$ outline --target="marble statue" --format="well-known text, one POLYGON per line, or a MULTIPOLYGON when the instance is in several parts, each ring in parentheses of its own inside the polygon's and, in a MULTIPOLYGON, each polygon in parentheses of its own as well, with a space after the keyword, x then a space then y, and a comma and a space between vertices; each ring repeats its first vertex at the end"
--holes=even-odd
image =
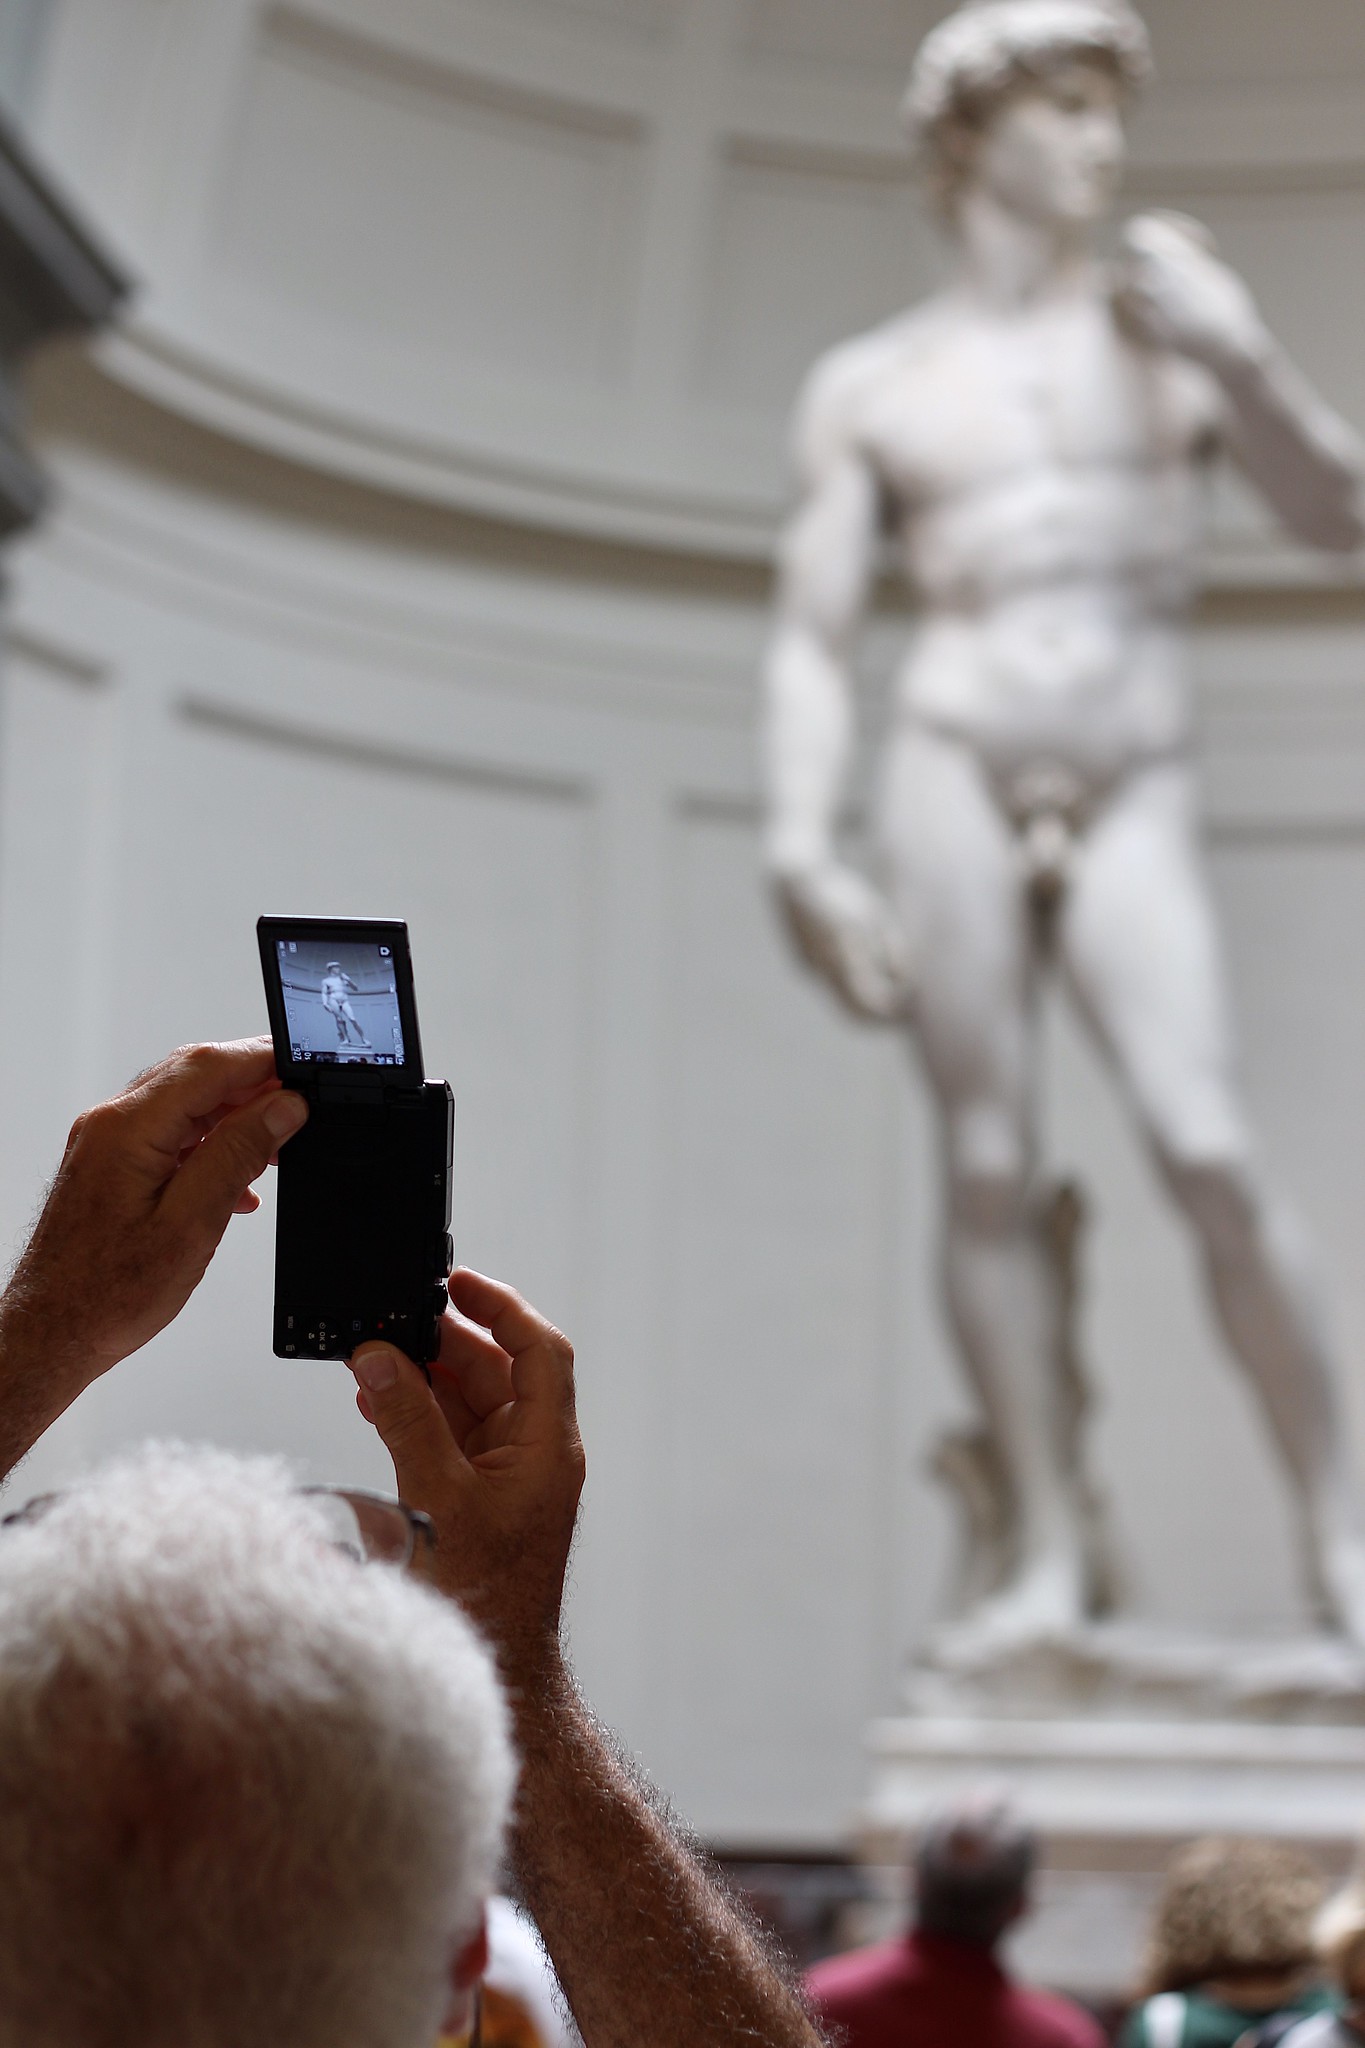
POLYGON ((1049 1241, 1036 1140, 1036 1004, 1041 974, 1056 973, 1110 1060, 1171 1192, 1198 1238, 1220 1327, 1263 1411, 1294 1498, 1310 1595, 1327 1627, 1365 1646, 1365 1553, 1345 1461, 1332 1362, 1296 1233, 1264 1182, 1233 1070, 1226 989, 1198 840, 1185 647, 1209 463, 1229 453, 1300 541, 1339 552, 1365 543, 1365 451, 1287 359, 1205 229, 1180 215, 1151 213, 1127 222, 1115 263, 1092 251, 1125 162, 1125 105, 1150 75, 1148 36, 1128 0, 968 0, 925 40, 905 99, 906 122, 927 158, 956 260, 944 292, 824 357, 808 381, 795 434, 800 497, 782 546, 779 616, 765 671, 766 861, 796 945, 855 1014, 904 1025, 915 1037, 941 1116, 945 1169, 943 1275, 951 1326, 983 1418, 982 1516, 995 1512, 999 1564, 948 1633, 961 1656, 1005 1654, 1082 1629, 1098 1602, 1096 1515, 1076 1441, 1075 1388, 1067 1383, 1066 1270, 1049 1241), (888 539, 919 600, 919 625, 900 675, 876 808, 876 879, 841 854, 838 828, 854 736, 850 667, 855 636, 888 539))

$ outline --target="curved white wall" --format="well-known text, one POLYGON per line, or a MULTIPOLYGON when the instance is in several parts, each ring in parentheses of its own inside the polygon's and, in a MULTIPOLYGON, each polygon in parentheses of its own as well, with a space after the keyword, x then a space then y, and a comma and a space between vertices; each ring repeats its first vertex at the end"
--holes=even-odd
MULTIPOLYGON (((110 360, 139 389, 262 445, 450 503, 618 536, 761 555, 782 493, 781 427, 800 373, 822 345, 894 308, 933 274, 938 258, 893 117, 900 81, 937 0, 386 0, 67 0, 58 10, 40 131, 52 154, 144 273, 142 302, 110 360)), ((1166 79, 1138 126, 1134 199, 1183 203, 1210 219, 1309 368, 1365 416, 1365 366, 1358 351, 1365 72, 1350 0, 1159 1, 1150 11, 1166 79), (1321 318, 1323 280, 1334 281, 1339 318, 1321 318)))
MULTIPOLYGON (((898 1045, 846 1026, 785 957, 757 882, 752 710, 787 404, 817 347, 924 285, 936 260, 894 133, 900 73, 934 6, 883 0, 61 0, 35 126, 50 159, 144 280, 129 326, 89 364, 54 362, 35 381, 38 427, 61 486, 57 515, 17 563, 0 741, 0 1220, 16 1237, 74 1109, 180 1038, 260 1025, 252 921, 263 907, 380 908, 413 921, 429 1054, 458 1084, 460 1254, 514 1276, 579 1338, 592 1474, 573 1625, 589 1686, 703 1828, 729 1840, 833 1838, 858 1797, 860 1734, 942 1586, 948 1527, 922 1466, 935 1433, 961 1409, 930 1286, 931 1130, 898 1045)), ((1199 646, 1216 867, 1267 1148, 1323 1243, 1350 1357, 1365 1355, 1365 1031, 1365 603, 1357 577, 1296 557, 1230 506, 1199 646)), ((1184 1251, 1090 1056, 1058 1030, 1055 1148, 1097 1198, 1090 1338, 1105 1396, 1101 1445, 1150 1609, 1183 1621, 1287 1621, 1295 1614, 1286 1529, 1261 1440, 1218 1358, 1184 1251)), ((1205 215, 1321 384, 1365 425, 1365 41, 1355 0, 1165 0, 1149 8, 1167 80, 1139 125, 1135 193, 1205 215)), ((268 1358, 269 1216, 243 1223, 185 1324, 91 1397, 33 1462, 33 1485, 150 1428, 286 1446, 320 1476, 382 1477, 341 1375, 268 1358)), ((885 618, 868 651, 868 717, 903 619, 885 618)))

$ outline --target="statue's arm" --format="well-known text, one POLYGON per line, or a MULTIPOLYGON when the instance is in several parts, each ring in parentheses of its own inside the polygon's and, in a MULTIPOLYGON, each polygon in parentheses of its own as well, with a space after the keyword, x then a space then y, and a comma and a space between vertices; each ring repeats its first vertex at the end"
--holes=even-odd
POLYGON ((870 467, 836 429, 818 417, 801 422, 801 496, 781 545, 776 624, 764 672, 763 760, 767 798, 766 856, 770 871, 778 882, 830 861, 853 741, 854 713, 850 668, 853 645, 863 614, 877 549, 878 488, 870 467))
POLYGON ((880 489, 874 468, 846 427, 840 395, 817 373, 797 425, 798 502, 781 546, 776 624, 764 667, 762 757, 766 804, 765 862, 797 948, 857 1014, 878 1019, 899 1013, 906 1001, 901 947, 888 909, 866 879, 839 860, 837 826, 856 732, 850 660, 877 561, 880 489))
POLYGON ((1218 256, 1211 237, 1195 223, 1176 216, 1148 215, 1128 224, 1118 295, 1120 307, 1155 344, 1177 350, 1210 371, 1221 391, 1221 432, 1231 452, 1298 539, 1329 550, 1348 552, 1365 544, 1365 446, 1340 416, 1316 393, 1271 334, 1246 284, 1218 256))
POLYGON ((1317 393, 1268 333, 1263 348, 1225 366, 1219 378, 1228 402, 1226 437, 1231 452, 1295 536, 1308 544, 1336 552, 1350 552, 1365 545, 1365 448, 1350 427, 1317 393))

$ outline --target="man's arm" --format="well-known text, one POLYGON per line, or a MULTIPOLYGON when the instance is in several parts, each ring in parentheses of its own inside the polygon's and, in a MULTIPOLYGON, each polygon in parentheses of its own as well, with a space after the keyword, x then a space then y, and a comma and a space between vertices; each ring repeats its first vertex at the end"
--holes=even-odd
POLYGON ((446 1318, 431 1387, 404 1355, 384 1345, 363 1346, 353 1361, 361 1408, 390 1449, 402 1498, 432 1516, 438 1541, 425 1566, 434 1585, 463 1605, 492 1641, 511 1700, 522 1770, 512 1850, 519 1888, 540 1929, 588 2048, 731 2048, 745 2042, 771 2048, 817 2048, 821 2040, 800 1998, 741 1913, 711 1877, 583 1703, 559 1646, 560 1604, 585 1466, 574 1407, 572 1351, 566 1339, 509 1289, 465 1271, 449 1283, 455 1313, 446 1318))
POLYGON ((5 1477, 87 1385, 147 1342, 177 1316, 199 1283, 234 1213, 251 1213, 260 1203, 251 1186, 307 1115, 302 1097, 279 1090, 269 1039, 184 1048, 133 1082, 125 1092, 79 1117, 33 1233, 0 1300, 0 1478, 5 1477))
POLYGON ((1267 328, 1245 283, 1217 257, 1213 244, 1196 223, 1157 214, 1140 217, 1127 226, 1120 306, 1147 338, 1203 364, 1216 378, 1225 402, 1225 434, 1231 451, 1295 536, 1310 545, 1341 553, 1365 546, 1365 450, 1355 433, 1306 381, 1267 328))
POLYGON ((763 761, 767 796, 766 862, 797 944, 811 965, 828 979, 855 1012, 875 1019, 898 1013, 905 1000, 904 959, 888 910, 863 877, 839 860, 836 831, 855 736, 850 660, 876 560, 879 505, 879 479, 846 427, 847 399, 836 367, 819 369, 803 402, 797 428, 798 506, 783 538, 779 568, 778 616, 764 671, 763 761))
POLYGON ((583 1703, 561 1661, 523 1684, 516 1722, 524 1772, 514 1837, 515 1868, 521 1894, 540 1927, 587 2048, 720 2047, 724 2044, 771 2044, 771 2048, 813 2048, 822 2038, 787 1973, 774 1961, 762 1936, 689 1847, 656 1796, 583 1703))

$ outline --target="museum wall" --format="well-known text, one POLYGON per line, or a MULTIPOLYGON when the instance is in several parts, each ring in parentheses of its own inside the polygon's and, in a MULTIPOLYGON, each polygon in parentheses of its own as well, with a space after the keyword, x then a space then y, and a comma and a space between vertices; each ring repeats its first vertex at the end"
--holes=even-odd
MULTIPOLYGON (((787 408, 813 354, 933 282, 940 260, 893 122, 903 69, 937 5, 896 0, 54 0, 23 104, 45 158, 139 282, 119 332, 34 374, 33 429, 58 485, 53 517, 13 560, 0 744, 0 1236, 16 1241, 75 1110, 177 1041, 262 1027, 252 923, 262 909, 404 914, 412 924, 427 1057, 460 1097, 456 1226, 460 1257, 514 1278, 576 1337, 592 1477, 572 1604, 575 1647, 589 1690, 703 1830, 722 1841, 818 1846, 843 1836, 862 1788, 864 1725, 895 1703, 897 1667, 941 1600, 953 1553, 949 1505, 926 1473, 934 1441, 965 1409, 938 1324, 932 1277, 933 1131, 903 1047, 845 1022, 786 955, 758 879, 753 724, 787 408)), ((1196 652, 1211 848, 1264 1148, 1318 1242, 1365 1435, 1365 582, 1286 547, 1234 491, 1221 507, 1196 652)), ((1144 1611, 1172 1622, 1292 1626, 1297 1618, 1287 1526, 1264 1444, 1202 1317, 1197 1275, 1094 1057, 1060 1017, 1050 1027, 1053 1158, 1089 1192, 1084 1334, 1100 1391, 1099 1442, 1144 1611)), ((1207 219, 1308 371, 1365 429, 1365 41, 1355 0, 1153 0, 1162 85, 1138 122, 1131 196, 1207 219)), ((337 1368, 283 1366, 269 1356, 271 1216, 242 1222, 183 1323, 71 1414, 16 1482, 35 1489, 147 1431, 285 1449, 313 1476, 383 1483, 384 1470, 337 1368)), ((892 650, 913 622, 890 602, 867 643, 864 713, 875 732, 892 650)))

